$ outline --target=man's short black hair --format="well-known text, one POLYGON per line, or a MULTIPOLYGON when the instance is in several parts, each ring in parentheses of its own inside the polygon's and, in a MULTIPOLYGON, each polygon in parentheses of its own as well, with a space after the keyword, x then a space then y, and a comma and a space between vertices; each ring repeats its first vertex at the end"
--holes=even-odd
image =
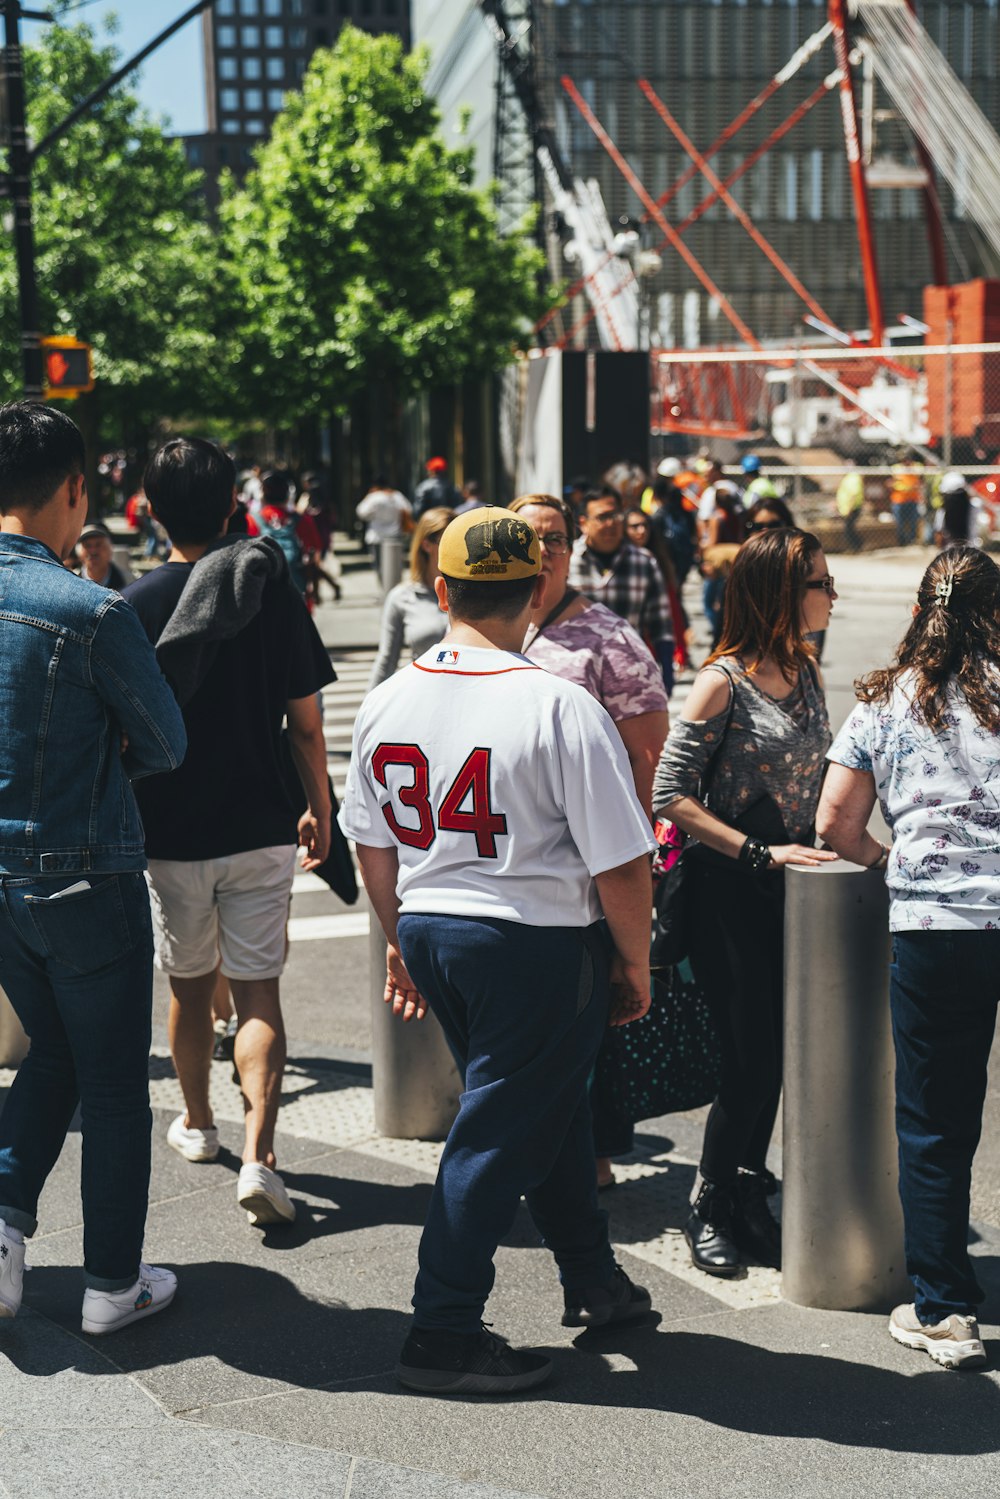
POLYGON ((214 442, 198 438, 175 438, 163 445, 151 458, 145 470, 143 487, 154 513, 175 543, 200 544, 212 541, 222 532, 232 505, 236 477, 235 464, 223 448, 214 442))
POLYGON ((449 612, 455 620, 476 623, 491 619, 507 621, 514 619, 525 609, 537 582, 537 576, 512 580, 484 581, 477 579, 459 579, 445 578, 449 612))
POLYGON ((50 501, 67 478, 82 474, 85 462, 85 449, 82 434, 69 417, 53 408, 30 402, 17 402, 0 407, 0 514, 19 509, 38 511, 50 501))

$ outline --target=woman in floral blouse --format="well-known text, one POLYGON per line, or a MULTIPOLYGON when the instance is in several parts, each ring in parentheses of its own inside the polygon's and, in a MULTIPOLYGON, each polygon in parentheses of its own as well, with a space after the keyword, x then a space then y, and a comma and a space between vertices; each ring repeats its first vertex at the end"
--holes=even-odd
POLYGON ((912 622, 892 664, 857 683, 860 702, 834 743, 817 822, 819 833, 847 860, 887 870, 893 943, 890 996, 896 1053, 896 1118, 908 1272, 916 1290, 916 1303, 895 1308, 888 1327, 892 1337, 950 1367, 986 1363, 975 1314, 982 1297, 967 1250, 972 1159, 978 1142, 1000 989, 1000 601, 1000 571, 988 556, 968 546, 945 551, 931 563, 920 585, 912 622), (865 830, 877 796, 894 838, 890 854, 865 830))

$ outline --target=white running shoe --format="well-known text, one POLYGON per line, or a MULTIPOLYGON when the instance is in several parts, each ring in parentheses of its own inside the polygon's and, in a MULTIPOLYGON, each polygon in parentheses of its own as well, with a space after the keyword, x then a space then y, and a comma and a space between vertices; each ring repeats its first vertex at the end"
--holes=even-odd
POLYGON ((192 1128, 185 1125, 185 1115, 181 1114, 169 1126, 167 1134, 167 1142, 189 1162, 199 1163, 212 1161, 218 1156, 220 1148, 218 1130, 214 1125, 204 1130, 192 1128))
POLYGON ((83 1299, 82 1332, 94 1335, 108 1334, 167 1307, 173 1299, 177 1288, 177 1276, 167 1269, 142 1263, 138 1280, 130 1289, 114 1292, 86 1288, 83 1299))
POLYGON ((987 1359, 975 1316, 954 1314, 935 1324, 922 1324, 917 1317, 913 1303, 897 1306, 892 1312, 889 1323, 889 1331, 894 1340, 907 1347, 927 1352, 932 1359, 946 1368, 980 1367, 986 1364, 987 1359))
POLYGON ((5 1224, 0 1219, 0 1318, 14 1318, 20 1308, 23 1292, 23 1281, 25 1254, 24 1240, 17 1241, 11 1236, 5 1224))
POLYGON ((246 1163, 240 1170, 237 1187, 238 1204, 246 1210, 251 1226, 261 1226, 274 1223, 294 1221, 296 1213, 295 1206, 290 1199, 279 1175, 261 1163, 246 1163))

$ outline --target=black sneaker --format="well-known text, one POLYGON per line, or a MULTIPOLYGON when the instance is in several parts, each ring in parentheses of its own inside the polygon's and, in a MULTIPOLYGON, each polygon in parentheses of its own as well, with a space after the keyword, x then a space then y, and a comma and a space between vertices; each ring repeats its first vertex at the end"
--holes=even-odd
POLYGON ((529 1389, 541 1384, 551 1373, 551 1360, 540 1354, 512 1349, 504 1339, 492 1333, 484 1326, 478 1333, 464 1334, 435 1329, 412 1329, 403 1346, 395 1372, 400 1383, 413 1390, 438 1394, 503 1394, 529 1389))
POLYGON ((645 1289, 634 1285, 621 1266, 616 1266, 612 1280, 608 1284, 574 1292, 564 1291, 565 1309, 561 1320, 564 1327, 600 1327, 641 1317, 651 1310, 651 1297, 645 1289))

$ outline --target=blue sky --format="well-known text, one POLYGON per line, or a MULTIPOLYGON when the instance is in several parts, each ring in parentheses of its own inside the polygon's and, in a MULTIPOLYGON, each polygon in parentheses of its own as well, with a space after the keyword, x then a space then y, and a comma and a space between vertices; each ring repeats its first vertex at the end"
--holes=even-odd
MULTIPOLYGON (((155 115, 169 117, 172 131, 182 134, 197 133, 205 128, 204 71, 201 37, 201 18, 197 17, 147 59, 132 85, 145 106, 155 115)), ((69 13, 66 21, 85 20, 103 37, 105 19, 114 14, 118 18, 119 30, 112 40, 123 61, 138 51, 160 31, 189 8, 193 0, 92 0, 69 13)), ((24 22, 23 27, 24 40, 31 41, 46 28, 44 23, 24 22)))

